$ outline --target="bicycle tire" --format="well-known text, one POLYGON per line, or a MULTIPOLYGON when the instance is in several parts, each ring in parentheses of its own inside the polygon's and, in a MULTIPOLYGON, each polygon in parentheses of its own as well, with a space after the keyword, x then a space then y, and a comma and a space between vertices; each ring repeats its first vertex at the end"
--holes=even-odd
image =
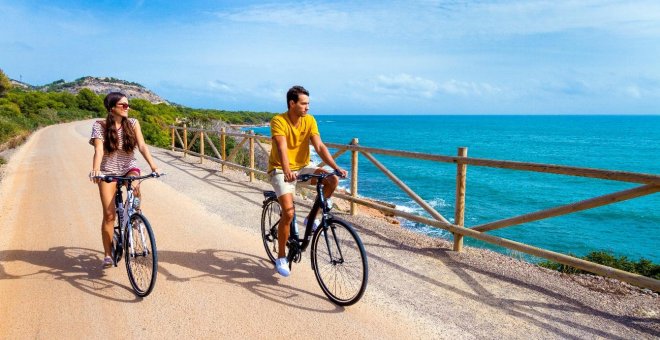
POLYGON ((154 288, 157 276, 158 258, 155 238, 149 222, 141 213, 135 213, 130 218, 128 227, 132 232, 127 231, 125 235, 124 246, 126 267, 130 283, 137 296, 144 297, 149 295, 154 288), (132 234, 133 240, 134 252, 130 251, 131 243, 129 238, 132 234), (144 243, 141 239, 144 238, 144 243))
POLYGON ((278 254, 278 228, 282 210, 280 205, 277 199, 269 199, 264 203, 262 211, 261 222, 261 231, 263 243, 267 254, 271 262, 274 264, 278 254))
POLYGON ((320 226, 315 233, 312 240, 312 266, 317 280, 323 292, 333 303, 343 306, 351 305, 360 300, 366 290, 368 279, 368 263, 365 249, 358 235, 350 225, 342 220, 330 219, 327 223, 327 228, 320 226))

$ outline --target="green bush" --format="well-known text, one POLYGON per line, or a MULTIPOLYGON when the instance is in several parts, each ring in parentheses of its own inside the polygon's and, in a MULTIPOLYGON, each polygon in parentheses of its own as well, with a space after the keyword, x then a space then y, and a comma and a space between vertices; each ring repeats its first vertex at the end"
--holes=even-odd
POLYGON ((105 113, 105 108, 103 104, 103 99, 87 88, 82 88, 76 96, 77 105, 80 109, 98 113, 101 114, 105 113))
MULTIPOLYGON (((35 130, 43 126, 76 120, 107 116, 102 101, 105 96, 100 96, 88 89, 81 89, 77 95, 66 92, 46 92, 14 88, 0 99, 0 142, 6 141, 19 134, 35 130)), ((171 144, 171 138, 169 126, 175 123, 178 119, 184 119, 189 122, 188 126, 195 127, 209 128, 217 121, 222 121, 241 124, 250 123, 263 123, 268 122, 274 114, 263 112, 229 111, 219 110, 198 110, 177 105, 159 104, 154 104, 142 99, 132 99, 130 103, 132 109, 129 114, 139 120, 145 140, 149 145, 168 148, 171 144)), ((232 138, 227 138, 227 155, 235 145, 232 138)), ((63 81, 57 81, 49 85, 53 88, 62 87, 63 81)), ((205 154, 215 156, 210 147, 205 150, 205 154)), ((219 146, 218 137, 211 137, 219 146)), ((82 82, 84 78, 77 80, 82 82)))
POLYGON ((12 89, 12 85, 9 79, 2 70, 1 68, 0 71, 0 97, 4 96, 6 93, 12 89))
MULTIPOLYGON (((642 258, 636 262, 630 260, 625 256, 616 257, 612 253, 604 251, 594 251, 581 258, 582 259, 599 264, 637 274, 660 280, 660 266, 647 259, 642 258)), ((538 263, 539 266, 559 271, 563 273, 574 274, 578 274, 589 273, 587 272, 576 268, 551 261, 545 261, 538 263)), ((569 254, 571 256, 575 255, 569 254)))

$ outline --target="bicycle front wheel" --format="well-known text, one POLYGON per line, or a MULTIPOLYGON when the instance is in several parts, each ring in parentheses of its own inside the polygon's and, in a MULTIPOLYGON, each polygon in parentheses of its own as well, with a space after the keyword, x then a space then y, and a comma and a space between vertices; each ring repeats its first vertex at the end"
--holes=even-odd
POLYGON ((135 213, 130 218, 128 229, 126 233, 125 248, 125 259, 129 280, 133 289, 138 296, 144 297, 150 294, 156 282, 158 261, 156 243, 152 229, 147 219, 139 213, 135 213))
POLYGON ((367 256, 363 245, 359 237, 352 227, 343 221, 333 219, 327 222, 328 228, 319 227, 312 240, 312 265, 318 282, 322 290, 331 301, 342 306, 352 305, 361 299, 366 289, 368 278, 368 269, 367 256))
POLYGON ((111 256, 113 260, 113 265, 116 267, 122 258, 123 248, 121 241, 120 227, 117 224, 114 228, 112 241, 111 242, 111 256))
POLYGON ((262 212, 261 223, 261 230, 263 242, 267 254, 272 263, 274 263, 278 255, 278 228, 282 210, 280 205, 277 199, 270 199, 264 204, 262 212))

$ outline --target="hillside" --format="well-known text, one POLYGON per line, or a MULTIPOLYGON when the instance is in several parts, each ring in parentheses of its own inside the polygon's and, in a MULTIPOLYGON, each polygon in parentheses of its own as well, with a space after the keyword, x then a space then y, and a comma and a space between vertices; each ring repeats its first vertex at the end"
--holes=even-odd
MULTIPOLYGON (((104 117, 107 113, 102 100, 108 92, 119 91, 127 95, 131 101, 131 116, 140 120, 144 137, 148 144, 165 148, 170 142, 169 126, 185 120, 189 127, 206 128, 225 126, 229 124, 263 124, 269 121, 275 113, 244 111, 231 111, 212 109, 195 109, 168 102, 140 84, 114 78, 83 77, 71 82, 60 80, 41 86, 35 86, 11 79, 11 89, 0 98, 0 150, 13 147, 19 144, 32 132, 44 126, 76 120, 98 117, 104 117)), ((233 147, 233 140, 230 140, 228 148, 233 147)))
MULTIPOLYGON (((131 99, 143 99, 148 101, 153 104, 158 104, 163 103, 170 104, 168 102, 150 90, 140 84, 110 77, 101 78, 97 77, 86 76, 75 80, 71 82, 66 82, 63 80, 59 80, 46 85, 33 87, 34 89, 46 92, 50 91, 61 92, 68 92, 76 95, 81 89, 85 88, 89 89, 98 95, 104 95, 110 92, 121 92, 127 95, 131 99)), ((21 82, 11 81, 16 84, 21 82)))

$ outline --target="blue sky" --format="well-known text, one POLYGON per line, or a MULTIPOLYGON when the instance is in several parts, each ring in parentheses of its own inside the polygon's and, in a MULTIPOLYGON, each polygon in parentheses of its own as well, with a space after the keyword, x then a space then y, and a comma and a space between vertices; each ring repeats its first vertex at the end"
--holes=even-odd
POLYGON ((285 110, 285 92, 292 85, 301 84, 311 91, 311 112, 317 114, 660 114, 660 1, 543 1, 531 0, 509 1, 294 1, 70 1, 0 0, 0 66, 8 76, 37 86, 60 79, 70 81, 83 76, 116 77, 145 85, 166 99, 191 107, 279 112, 285 110))

